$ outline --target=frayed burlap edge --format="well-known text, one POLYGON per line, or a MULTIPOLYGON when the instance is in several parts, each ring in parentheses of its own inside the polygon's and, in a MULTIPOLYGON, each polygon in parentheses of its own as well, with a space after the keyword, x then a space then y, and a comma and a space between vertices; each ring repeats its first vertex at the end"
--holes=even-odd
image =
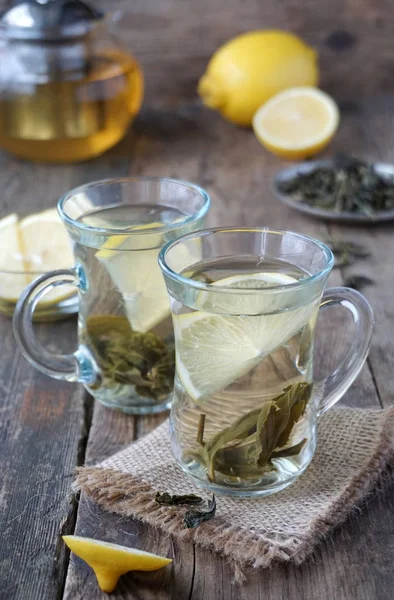
POLYGON ((254 568, 268 567, 277 562, 290 562, 298 566, 313 552, 318 544, 338 525, 347 519, 349 515, 373 490, 393 456, 394 409, 385 412, 386 418, 382 427, 379 444, 362 472, 351 479, 327 513, 312 521, 307 535, 303 538, 292 536, 285 540, 267 539, 263 540, 257 535, 238 526, 230 526, 221 516, 205 523, 196 529, 185 529, 183 525, 183 511, 175 507, 162 507, 154 501, 156 490, 135 477, 118 471, 96 467, 81 467, 77 469, 73 490, 82 492, 105 509, 125 517, 132 517, 156 527, 181 539, 190 541, 202 547, 216 551, 231 560, 235 569, 235 578, 238 582, 244 579, 243 568, 250 566, 254 568))

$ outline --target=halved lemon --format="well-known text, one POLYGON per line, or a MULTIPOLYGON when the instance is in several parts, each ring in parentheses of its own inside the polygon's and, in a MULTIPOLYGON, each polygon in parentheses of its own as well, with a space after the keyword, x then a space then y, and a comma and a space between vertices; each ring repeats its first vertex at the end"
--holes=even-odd
POLYGON ((339 110, 334 100, 323 91, 310 87, 300 87, 286 90, 276 95, 258 109, 253 118, 253 127, 255 134, 263 146, 273 153, 281 157, 291 159, 302 159, 314 155, 320 151, 329 143, 336 131, 339 123, 339 110))
MULTIPOLYGON (((260 362, 263 357, 282 345, 300 330, 309 320, 317 309, 316 301, 303 306, 279 312, 274 311, 269 314, 256 314, 256 295, 218 294, 212 293, 212 310, 220 309, 229 314, 219 314, 208 312, 210 307, 207 298, 202 299, 206 310, 174 316, 174 325, 177 353, 177 373, 186 391, 194 401, 203 401, 232 384, 238 378, 245 375, 260 362)), ((286 285, 298 281, 288 275, 268 273, 252 273, 218 280, 212 286, 252 289, 286 285)))
POLYGON ((67 535, 62 537, 66 544, 74 553, 88 564, 93 570, 96 576, 98 584, 101 590, 107 593, 111 593, 116 587, 119 577, 130 570, 151 571, 159 569, 169 564, 172 560, 152 553, 146 552, 140 550, 106 542, 72 535, 67 535))

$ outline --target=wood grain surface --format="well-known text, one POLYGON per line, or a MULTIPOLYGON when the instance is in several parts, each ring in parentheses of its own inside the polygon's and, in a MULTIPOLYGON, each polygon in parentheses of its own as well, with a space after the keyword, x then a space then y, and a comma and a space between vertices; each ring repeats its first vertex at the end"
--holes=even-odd
MULTIPOLYGON (((309 219, 276 202, 270 190, 272 176, 287 164, 264 151, 249 130, 236 128, 201 106, 196 97, 196 83, 216 47, 237 33, 260 27, 284 28, 296 32, 319 50, 322 86, 341 104, 341 126, 327 156, 338 150, 354 153, 364 159, 394 162, 394 48, 391 29, 394 6, 392 1, 345 0, 317 1, 307 0, 225 0, 192 2, 188 0, 115 0, 100 3, 103 7, 125 11, 120 36, 144 66, 146 81, 145 106, 132 131, 117 147, 96 160, 73 166, 49 166, 22 162, 0 152, 0 217, 14 210, 22 214, 53 206, 61 193, 74 186, 95 179, 128 174, 163 175, 192 180, 208 189, 213 202, 208 225, 259 225, 296 230, 323 239, 353 239, 364 244, 371 253, 368 258, 333 274, 330 283, 339 286, 351 274, 365 274, 375 282, 363 290, 374 310, 376 322, 368 363, 342 402, 362 406, 387 406, 392 403, 394 390, 393 225, 366 227, 343 227, 309 219)), ((172 539, 147 526, 106 513, 86 499, 71 500, 70 483, 75 465, 94 462, 115 452, 159 424, 166 415, 147 418, 131 418, 94 404, 79 387, 46 378, 29 366, 16 349, 9 320, 0 317, 0 448, 0 600, 94 600, 109 597, 99 592, 92 572, 83 562, 67 554, 59 535, 74 532, 172 556, 172 566, 154 574, 128 574, 122 578, 113 599, 143 600, 393 600, 394 529, 394 486, 390 479, 352 518, 332 535, 305 564, 298 568, 284 566, 250 574, 244 586, 233 585, 230 566, 220 557, 172 539)), ((341 357, 352 334, 348 319, 335 308, 321 314, 315 366, 320 373, 330 370, 341 357)), ((71 349, 75 341, 75 318, 38 328, 42 341, 53 348, 71 349)))

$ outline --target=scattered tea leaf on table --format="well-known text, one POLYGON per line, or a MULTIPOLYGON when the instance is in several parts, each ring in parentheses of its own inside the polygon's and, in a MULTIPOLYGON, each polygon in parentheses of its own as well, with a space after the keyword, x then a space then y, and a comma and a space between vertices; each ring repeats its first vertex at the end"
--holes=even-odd
POLYGON ((216 500, 213 494, 212 500, 208 501, 206 510, 202 508, 198 509, 192 509, 186 512, 184 516, 184 526, 187 528, 195 528, 203 522, 211 519, 215 516, 216 508, 216 500))
POLYGON ((349 265, 355 262, 356 259, 364 259, 370 257, 370 252, 362 245, 351 241, 341 240, 327 240, 326 243, 334 254, 335 261, 334 268, 349 265))
POLYGON ((368 285, 373 285, 374 283, 375 282, 368 277, 363 275, 353 275, 346 278, 345 277, 344 284, 347 287, 349 287, 359 291, 363 288, 368 285))
POLYGON ((203 499, 198 496, 193 494, 179 495, 172 495, 166 492, 157 492, 155 497, 155 501, 160 504, 169 506, 188 505, 198 505, 202 503, 203 499))

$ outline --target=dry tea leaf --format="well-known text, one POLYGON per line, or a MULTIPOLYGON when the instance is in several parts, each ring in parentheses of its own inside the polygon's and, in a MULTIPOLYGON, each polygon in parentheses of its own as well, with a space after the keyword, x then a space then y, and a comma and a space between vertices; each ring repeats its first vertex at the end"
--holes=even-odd
POLYGON ((160 504, 169 506, 188 505, 198 505, 202 503, 203 499, 198 496, 193 494, 179 495, 171 495, 167 492, 161 493, 162 492, 157 492, 155 497, 155 501, 160 504))
POLYGON ((291 179, 278 183, 279 191, 288 195, 300 202, 329 211, 340 213, 343 212, 357 214, 361 214, 372 217, 380 211, 394 209, 394 182, 392 178, 381 176, 375 169, 373 165, 343 154, 338 154, 333 161, 333 165, 328 167, 319 167, 308 173, 300 173, 291 179))
POLYGON ((187 528, 195 528, 203 522, 211 519, 215 516, 216 508, 216 500, 213 494, 212 500, 208 501, 206 509, 192 509, 186 512, 184 516, 184 526, 187 528))

